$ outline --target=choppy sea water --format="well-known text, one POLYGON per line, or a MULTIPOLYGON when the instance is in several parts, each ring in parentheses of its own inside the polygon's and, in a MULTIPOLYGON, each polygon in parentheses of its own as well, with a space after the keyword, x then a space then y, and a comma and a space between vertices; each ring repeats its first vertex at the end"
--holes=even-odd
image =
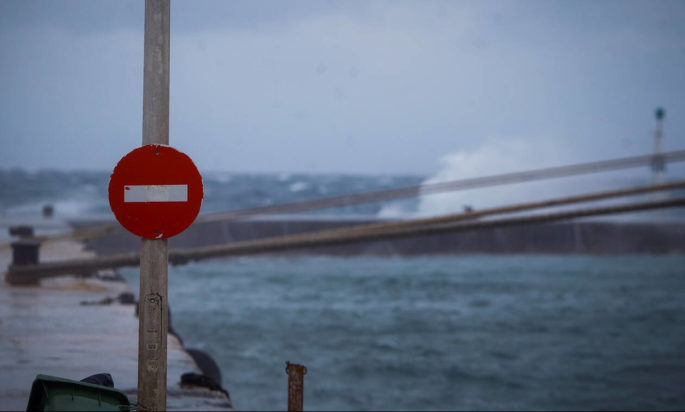
MULTIPOLYGON (((285 409, 287 402, 285 360, 306 365, 304 403, 307 410, 413 410, 462 409, 509 410, 684 409, 685 400, 685 256, 489 256, 404 257, 267 257, 218 260, 170 269, 170 300, 174 326, 189 347, 204 349, 217 360, 236 408, 243 410, 285 409)), ((137 269, 123 272, 132 284, 137 284, 137 269)))
MULTIPOLYGON (((200 214, 283 203, 322 197, 333 196, 419 184, 425 177, 413 175, 378 175, 279 173, 252 174, 248 173, 203 172, 204 198, 200 214)), ((0 170, 0 217, 40 215, 42 206, 47 203, 54 205, 56 217, 72 219, 100 217, 114 219, 108 204, 109 171, 61 171, 49 170, 29 171, 18 169, 0 170)), ((311 211, 307 213, 375 215, 386 204, 361 204, 320 211, 311 211)), ((416 206, 416 199, 401 199, 392 203, 399 209, 410 211, 416 206)))

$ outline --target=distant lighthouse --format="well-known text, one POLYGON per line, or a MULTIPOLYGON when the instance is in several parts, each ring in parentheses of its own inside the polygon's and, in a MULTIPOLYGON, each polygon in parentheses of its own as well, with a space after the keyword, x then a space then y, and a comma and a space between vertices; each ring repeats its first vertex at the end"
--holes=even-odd
POLYGON ((665 110, 660 107, 655 110, 656 124, 656 128, 654 136, 654 154, 651 165, 653 177, 653 183, 657 184, 659 183, 663 183, 665 179, 665 174, 666 166, 663 151, 663 122, 665 115, 665 110))

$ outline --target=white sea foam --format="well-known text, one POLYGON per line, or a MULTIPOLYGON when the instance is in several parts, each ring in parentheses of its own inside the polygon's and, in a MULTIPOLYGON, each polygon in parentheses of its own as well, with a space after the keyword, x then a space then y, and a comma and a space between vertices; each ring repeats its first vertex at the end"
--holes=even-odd
MULTIPOLYGON (((430 216, 458 213, 467 208, 480 209, 510 204, 527 202, 628 186, 633 182, 648 183, 648 173, 643 170, 637 171, 622 171, 551 179, 434 194, 421 194, 416 212, 409 212, 391 203, 379 212, 379 217, 390 218, 403 218, 430 216)), ((422 185, 550 167, 587 161, 592 159, 573 158, 573 154, 550 141, 533 144, 515 140, 504 143, 486 145, 471 151, 458 151, 445 155, 440 159, 441 167, 438 172, 424 181, 422 185)))
POLYGON ((299 192, 308 189, 310 186, 310 184, 306 182, 300 181, 298 181, 293 183, 289 186, 289 190, 292 192, 299 192))
POLYGON ((229 172, 205 172, 202 174, 218 183, 227 183, 233 180, 233 174, 229 172))
POLYGON ((408 210, 404 205, 396 203, 391 203, 382 207, 377 216, 382 219, 401 219, 414 217, 416 213, 412 210, 408 210))

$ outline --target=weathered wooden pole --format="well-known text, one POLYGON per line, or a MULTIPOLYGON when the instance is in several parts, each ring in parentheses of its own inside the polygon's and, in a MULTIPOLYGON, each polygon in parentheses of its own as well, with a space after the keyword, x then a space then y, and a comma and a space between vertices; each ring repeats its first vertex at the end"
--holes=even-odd
MULTIPOLYGON (((166 411, 168 304, 168 239, 158 239, 154 240, 141 238, 140 261, 139 353, 138 358, 138 402, 144 410, 166 411)), ((144 52, 143 120, 142 144, 169 144, 169 65, 170 43, 170 0, 145 0, 144 52)))

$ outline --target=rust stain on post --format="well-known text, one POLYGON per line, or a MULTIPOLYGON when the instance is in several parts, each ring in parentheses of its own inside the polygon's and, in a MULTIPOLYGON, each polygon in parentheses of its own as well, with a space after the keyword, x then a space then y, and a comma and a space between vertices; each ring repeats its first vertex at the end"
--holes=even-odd
POLYGON ((288 411, 303 411, 303 386, 304 376, 307 372, 307 368, 303 365, 295 364, 286 361, 286 372, 288 375, 288 411))

